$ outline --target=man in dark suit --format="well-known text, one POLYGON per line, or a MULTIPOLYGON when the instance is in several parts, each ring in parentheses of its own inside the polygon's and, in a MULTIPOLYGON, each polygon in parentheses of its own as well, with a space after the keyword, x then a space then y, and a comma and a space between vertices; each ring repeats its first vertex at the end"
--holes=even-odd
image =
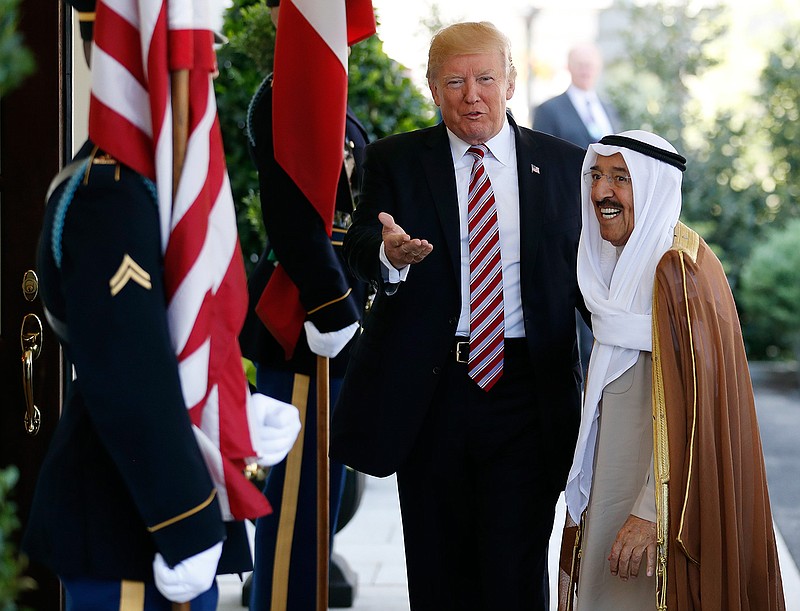
POLYGON ((456 23, 435 35, 429 53, 428 82, 444 121, 435 127, 389 137, 367 147, 360 203, 345 242, 345 256, 356 273, 376 286, 377 294, 351 358, 333 418, 331 456, 359 470, 379 477, 397 472, 412 610, 548 609, 547 549, 557 499, 571 461, 578 427, 580 374, 574 323, 575 307, 583 308, 576 281, 576 255, 579 232, 581 148, 518 126, 506 112, 506 102, 513 95, 516 71, 511 61, 508 40, 491 23, 456 23))
MULTIPOLYGON (((619 119, 614 106, 599 96, 595 88, 603 66, 602 55, 597 47, 590 43, 582 43, 571 48, 568 54, 567 66, 571 76, 571 84, 565 92, 544 102, 534 110, 532 123, 533 129, 565 139, 585 149, 605 135, 618 132, 619 119)), ((589 359, 592 347, 593 337, 590 328, 577 316, 576 321, 579 339, 579 348, 584 378, 587 372, 589 359)))
POLYGON ((571 84, 565 92, 544 102, 533 111, 532 123, 533 129, 557 136, 585 148, 591 143, 597 142, 602 136, 616 132, 619 126, 619 119, 613 105, 599 96, 595 88, 603 66, 602 57, 598 48, 589 42, 575 46, 569 51, 567 65, 571 78, 571 84))
MULTIPOLYGON (((343 164, 338 185, 333 229, 330 237, 318 212, 274 157, 273 134, 272 74, 268 76, 254 96, 248 114, 249 151, 258 171, 261 196, 261 211, 269 243, 249 279, 250 307, 240 340, 244 354, 257 366, 257 388, 264 393, 299 406, 303 423, 303 436, 286 459, 270 470, 264 491, 273 508, 273 513, 256 521, 255 562, 250 599, 250 610, 284 609, 288 611, 307 611, 315 608, 317 581, 317 464, 316 355, 330 357, 330 400, 336 399, 366 301, 367 285, 353 277, 342 258, 342 240, 349 226, 368 134, 349 108, 347 112, 343 164), (278 261, 298 289, 305 316, 304 326, 290 356, 255 312, 278 261)), ((345 465, 330 461, 330 527, 335 531, 345 480, 345 465)), ((274 22, 278 24, 279 0, 268 0, 274 22)))

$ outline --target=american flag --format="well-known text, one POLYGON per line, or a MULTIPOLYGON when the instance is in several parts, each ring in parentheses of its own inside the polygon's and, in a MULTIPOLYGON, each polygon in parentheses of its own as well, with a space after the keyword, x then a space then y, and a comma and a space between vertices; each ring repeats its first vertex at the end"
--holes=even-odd
MULTIPOLYGON (((273 84, 273 131, 275 159, 293 180, 321 216, 330 236, 335 208, 337 186, 343 162, 347 101, 348 47, 376 33, 372 0, 282 0, 276 39, 273 84)), ((299 300, 299 293, 280 264, 272 275, 256 310, 270 331, 282 345, 289 359, 294 349, 306 314, 299 300)))
POLYGON ((170 334, 178 360, 183 393, 196 436, 217 489, 224 518, 241 520, 265 515, 271 510, 265 498, 242 474, 247 461, 255 456, 247 418, 248 389, 237 339, 247 308, 246 278, 238 240, 234 207, 224 157, 212 80, 216 65, 209 0, 98 0, 92 54, 92 86, 89 123, 89 138, 107 153, 155 182, 159 209, 170 334), (189 70, 189 131, 183 170, 174 198, 172 181, 173 145, 170 72, 177 70, 189 70))

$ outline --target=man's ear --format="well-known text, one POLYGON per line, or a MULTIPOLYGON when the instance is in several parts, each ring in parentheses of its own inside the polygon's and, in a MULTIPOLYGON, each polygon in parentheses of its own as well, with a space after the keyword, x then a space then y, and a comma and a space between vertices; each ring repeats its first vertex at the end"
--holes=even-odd
POLYGON ((511 80, 508 84, 506 91, 506 100, 510 100, 512 98, 515 91, 515 80, 511 80))
POLYGON ((438 91, 438 87, 433 79, 429 78, 428 81, 429 88, 431 92, 432 97, 436 106, 440 108, 440 97, 438 91))

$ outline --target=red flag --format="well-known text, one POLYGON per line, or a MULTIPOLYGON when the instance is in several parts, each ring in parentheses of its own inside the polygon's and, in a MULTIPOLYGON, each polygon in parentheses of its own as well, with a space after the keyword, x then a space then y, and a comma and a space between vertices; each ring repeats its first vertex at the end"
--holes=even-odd
MULTIPOLYGON (((275 158, 304 194, 322 218, 329 234, 332 227, 338 181, 342 169, 347 105, 347 47, 375 33, 374 13, 371 0, 282 0, 276 40, 273 85, 273 126, 275 158), (313 66, 313 71, 309 77, 309 66, 313 66)), ((278 298, 274 301, 261 300, 260 316, 269 329, 282 329, 279 339, 289 359, 303 323, 296 313, 305 313, 295 295, 271 291, 278 298)), ((270 284, 282 285, 291 281, 279 265, 270 279, 270 284)))
POLYGON ((239 246, 233 202, 224 157, 212 81, 215 59, 208 0, 99 0, 96 10, 95 39, 92 57, 92 89, 89 124, 90 138, 102 149, 155 182, 158 197, 170 333, 178 361, 183 393, 198 442, 217 488, 224 518, 245 519, 267 514, 271 508, 265 498, 242 474, 245 463, 254 457, 247 416, 248 389, 237 339, 243 323, 247 305, 246 279, 239 246), (183 170, 174 199, 172 193, 172 120, 170 102, 170 70, 189 69, 189 133, 183 170))

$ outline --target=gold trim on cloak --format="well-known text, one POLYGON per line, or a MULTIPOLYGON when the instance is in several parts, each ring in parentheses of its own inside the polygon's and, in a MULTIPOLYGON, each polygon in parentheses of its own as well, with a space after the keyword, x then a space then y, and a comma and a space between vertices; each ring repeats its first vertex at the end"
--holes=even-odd
MULTIPOLYGON (((668 548, 669 534, 669 490, 670 468, 669 443, 659 327, 658 286, 654 284, 653 299, 653 331, 652 374, 653 392, 652 396, 654 451, 654 467, 656 483, 657 537, 656 581, 656 611, 667 611, 668 548)), ((691 318, 688 301, 686 278, 685 255, 696 263, 700 242, 699 235, 681 222, 675 228, 673 243, 671 249, 678 251, 682 276, 682 288, 686 313, 692 362, 693 406, 689 461, 690 465, 682 506, 681 521, 681 528, 677 538, 680 542, 689 488, 691 484, 691 465, 694 458, 692 450, 696 428, 697 398, 697 384, 696 363, 691 318)), ((693 558, 689 557, 694 562, 698 562, 693 558)))

